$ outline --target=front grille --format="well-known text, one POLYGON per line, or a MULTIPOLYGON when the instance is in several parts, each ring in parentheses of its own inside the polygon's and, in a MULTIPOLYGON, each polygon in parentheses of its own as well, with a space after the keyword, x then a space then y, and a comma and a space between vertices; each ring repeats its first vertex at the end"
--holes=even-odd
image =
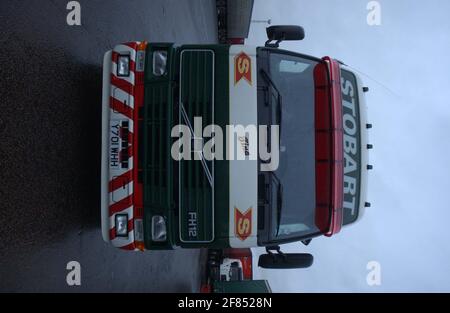
POLYGON ((139 162, 139 179, 143 179, 144 187, 144 205, 163 212, 170 209, 171 204, 170 183, 168 178, 171 177, 170 144, 171 140, 170 133, 170 123, 173 109, 169 105, 172 101, 171 85, 166 83, 153 83, 147 85, 145 91, 145 102, 143 118, 139 120, 139 130, 141 135, 139 142, 139 152, 144 154, 138 158, 139 162))
MULTIPOLYGON (((212 161, 206 161, 194 160, 194 153, 191 153, 191 160, 184 160, 179 162, 179 205, 180 241, 185 242, 210 242, 214 240, 214 165, 212 161), (211 174, 211 184, 206 173, 211 174)), ((181 51, 180 56, 180 106, 179 119, 181 124, 190 124, 194 129, 194 117, 202 117, 202 131, 205 126, 214 124, 214 52, 210 50, 199 50, 189 49, 181 51), (188 119, 188 123, 183 119, 183 115, 188 119), (185 115, 181 114, 184 107, 185 115)), ((205 142, 209 139, 205 138, 205 142)))

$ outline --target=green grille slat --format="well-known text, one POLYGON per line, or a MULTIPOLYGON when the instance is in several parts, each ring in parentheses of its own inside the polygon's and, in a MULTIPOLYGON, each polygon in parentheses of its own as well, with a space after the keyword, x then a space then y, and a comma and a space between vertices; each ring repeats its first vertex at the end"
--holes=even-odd
POLYGON ((171 164, 166 158, 171 158, 170 151, 170 142, 171 138, 167 136, 168 132, 171 111, 168 107, 168 98, 170 104, 172 96, 170 84, 164 83, 158 84, 150 84, 146 86, 144 114, 142 121, 143 127, 143 142, 144 149, 142 159, 143 164, 144 206, 151 207, 157 211, 164 212, 170 209, 172 196, 169 191, 171 190, 167 177, 172 173, 171 164))
MULTIPOLYGON (((191 160, 184 160, 179 163, 180 187, 179 194, 180 212, 179 216, 180 230, 180 240, 183 242, 210 242, 214 240, 213 189, 210 184, 200 160, 194 160, 194 153, 191 153, 191 160), (190 214, 195 214, 196 218, 195 225, 193 215, 190 214)), ((213 111, 214 97, 213 92, 214 70, 214 52, 210 50, 182 50, 180 58, 180 99, 185 109, 191 125, 194 127, 194 117, 202 117, 202 131, 205 126, 213 124, 213 111)), ((213 165, 211 161, 206 161, 209 171, 213 174, 213 165)), ((181 123, 185 123, 180 118, 181 123)))

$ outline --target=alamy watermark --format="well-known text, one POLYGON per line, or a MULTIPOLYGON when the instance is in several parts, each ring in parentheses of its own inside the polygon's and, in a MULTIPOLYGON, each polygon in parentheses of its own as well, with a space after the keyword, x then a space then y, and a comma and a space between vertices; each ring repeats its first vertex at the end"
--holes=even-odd
POLYGON ((80 286, 81 284, 81 266, 79 262, 75 261, 71 261, 67 263, 66 268, 69 271, 66 276, 66 283, 70 286, 80 286))
POLYGON ((70 12, 67 14, 66 21, 69 26, 80 26, 81 24, 81 6, 79 2, 77 1, 69 1, 67 4, 66 9, 70 12))
POLYGON ((366 277, 366 281, 369 286, 380 286, 381 284, 381 265, 379 262, 375 261, 371 261, 367 263, 366 269, 369 271, 366 277))
POLYGON ((382 21, 381 18, 381 5, 379 1, 371 1, 367 3, 366 9, 369 11, 366 18, 368 26, 380 26, 382 21))
POLYGON ((187 125, 181 124, 174 126, 171 131, 171 136, 176 139, 171 148, 171 155, 173 159, 177 161, 184 160, 199 160, 203 161, 222 160, 258 160, 258 155, 261 162, 260 171, 275 171, 279 165, 279 155, 280 151, 279 138, 280 134, 279 125, 262 125, 258 126, 254 125, 226 125, 225 130, 221 127, 217 125, 208 125, 203 128, 202 121, 202 117, 194 117, 194 125, 192 126, 186 116, 185 121, 187 125))

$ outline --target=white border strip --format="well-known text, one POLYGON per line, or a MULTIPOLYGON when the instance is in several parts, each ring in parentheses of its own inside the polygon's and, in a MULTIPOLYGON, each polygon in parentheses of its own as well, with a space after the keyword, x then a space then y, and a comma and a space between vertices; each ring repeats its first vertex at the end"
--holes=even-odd
POLYGON ((102 124, 101 147, 101 222, 102 236, 104 241, 110 243, 109 234, 110 225, 109 220, 109 174, 108 165, 109 163, 107 149, 109 148, 108 139, 109 134, 110 98, 111 93, 110 88, 111 62, 112 50, 110 50, 105 53, 103 63, 102 112, 102 124))

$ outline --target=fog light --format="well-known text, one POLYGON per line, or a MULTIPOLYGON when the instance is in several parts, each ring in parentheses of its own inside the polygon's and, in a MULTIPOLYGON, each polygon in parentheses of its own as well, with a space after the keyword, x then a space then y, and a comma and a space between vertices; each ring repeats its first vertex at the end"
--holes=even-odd
POLYGON ((128 55, 120 55, 118 56, 117 67, 117 76, 129 76, 130 74, 130 56, 128 55))
POLYGON ((126 214, 116 214, 115 217, 115 224, 116 236, 121 237, 127 237, 128 235, 128 215, 126 214))
POLYGON ((153 74, 156 76, 162 76, 166 74, 167 58, 167 51, 159 50, 153 52, 153 74))
POLYGON ((166 227, 166 223, 164 217, 162 216, 156 215, 152 217, 152 240, 156 242, 161 242, 166 241, 167 235, 166 227))

